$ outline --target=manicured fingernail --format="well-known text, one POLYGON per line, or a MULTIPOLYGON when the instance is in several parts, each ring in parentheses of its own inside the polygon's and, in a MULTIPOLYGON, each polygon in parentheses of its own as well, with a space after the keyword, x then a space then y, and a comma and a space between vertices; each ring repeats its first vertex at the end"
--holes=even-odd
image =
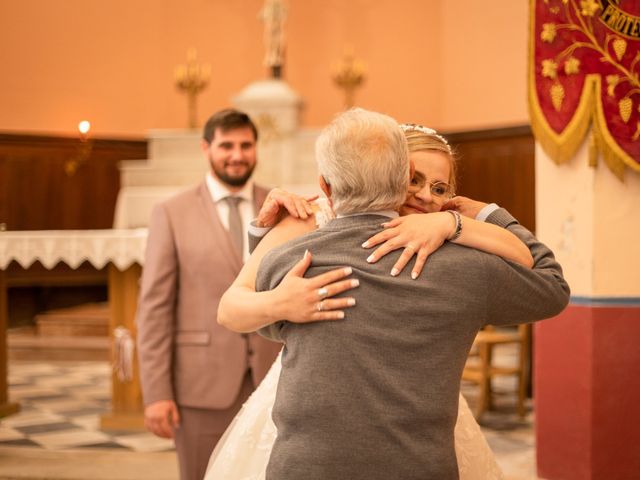
POLYGON ((351 286, 354 287, 358 287, 359 285, 359 280, 357 279, 353 279, 351 282, 351 286))
POLYGON ((412 272, 411 274, 411 278, 415 280, 418 277, 418 273, 416 272, 412 272))
POLYGON ((393 276, 397 276, 399 274, 399 270, 397 268, 393 268, 391 271, 391 275, 393 276))
POLYGON ((385 228, 390 224, 386 222, 384 223, 382 223, 381 226, 385 228))
POLYGON ((337 318, 342 319, 344 319, 345 315, 345 313, 341 311, 337 312, 337 318))
POLYGON ((354 298, 350 298, 347 300, 347 304, 350 306, 354 306, 356 304, 356 300, 354 298))
POLYGON ((368 241, 364 241, 366 242, 362 243, 362 247, 365 248, 367 248, 369 244, 368 241))
POLYGON ((344 269, 344 274, 346 275, 350 275, 352 272, 352 267, 347 267, 345 268, 344 269))
POLYGON ((309 250, 307 250, 309 249, 305 250, 304 257, 302 258, 307 258, 307 257, 309 254, 309 250))
POLYGON ((367 258, 367 262, 370 263, 371 263, 375 261, 375 257, 373 254, 371 255, 367 258))

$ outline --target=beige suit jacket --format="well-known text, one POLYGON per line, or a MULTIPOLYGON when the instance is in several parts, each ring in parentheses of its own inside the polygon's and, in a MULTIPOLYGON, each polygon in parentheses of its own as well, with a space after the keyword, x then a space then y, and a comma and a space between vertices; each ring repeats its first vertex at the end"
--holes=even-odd
MULTIPOLYGON (((251 366, 254 383, 258 384, 274 360, 282 345, 263 339, 255 334, 243 335, 227 330, 216 322, 219 299, 238 274, 242 266, 242 259, 234 248, 227 230, 223 226, 204 181, 198 186, 185 191, 156 206, 152 212, 137 314, 137 340, 142 390, 145 405, 160 400, 175 400, 178 405, 197 408, 224 409, 229 407, 237 396, 247 368, 251 366)), ((256 211, 265 199, 267 190, 254 186, 254 198, 256 211)))

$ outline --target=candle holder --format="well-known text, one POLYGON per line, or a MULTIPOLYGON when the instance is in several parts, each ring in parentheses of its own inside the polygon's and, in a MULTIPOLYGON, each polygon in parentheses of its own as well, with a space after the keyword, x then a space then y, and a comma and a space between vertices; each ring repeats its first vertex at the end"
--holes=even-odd
POLYGON ((332 77, 335 84, 344 91, 344 100, 345 110, 354 107, 355 93, 356 89, 364 83, 366 70, 366 65, 360 60, 355 57, 352 49, 346 49, 341 61, 334 66, 334 73, 332 77))
POLYGON ((211 73, 211 65, 202 65, 197 63, 197 54, 196 49, 192 48, 187 51, 187 60, 186 64, 176 66, 174 74, 176 87, 181 92, 186 94, 188 103, 188 124, 189 128, 193 129, 197 128, 197 97, 208 85, 211 73))
POLYGON ((84 120, 78 123, 79 138, 80 142, 76 150, 76 154, 70 159, 65 162, 64 167, 66 175, 70 177, 74 176, 80 166, 88 161, 92 151, 93 143, 89 138, 89 133, 91 126, 89 121, 84 120))

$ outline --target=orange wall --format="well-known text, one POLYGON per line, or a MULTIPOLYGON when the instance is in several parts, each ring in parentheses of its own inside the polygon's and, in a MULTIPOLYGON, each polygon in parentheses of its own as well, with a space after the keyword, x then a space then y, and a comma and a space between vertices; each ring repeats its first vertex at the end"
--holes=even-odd
MULTIPOLYGON (((92 135, 143 136, 150 128, 180 128, 186 125, 186 101, 173 87, 173 68, 184 61, 188 47, 196 47, 200 61, 213 65, 213 80, 199 101, 201 122, 213 110, 229 105, 230 98, 253 80, 264 77, 262 24, 257 17, 264 0, 111 0, 102 3, 96 0, 0 0, 0 131, 13 131, 73 134, 80 118, 92 120, 92 135)), ((525 1, 495 0, 490 8, 481 0, 290 0, 285 78, 305 100, 304 125, 323 126, 342 106, 342 95, 330 80, 332 68, 348 44, 368 64, 368 80, 356 96, 358 105, 388 113, 403 121, 413 121, 446 128, 526 122, 525 83, 527 8, 525 1), (490 27, 479 22, 484 15, 491 19, 490 27)))
POLYGON ((463 129, 528 123, 527 96, 527 77, 529 2, 525 0, 461 0, 449 1, 443 0, 443 33, 441 47, 443 51, 442 74, 442 102, 443 106, 438 124, 443 129, 463 129))

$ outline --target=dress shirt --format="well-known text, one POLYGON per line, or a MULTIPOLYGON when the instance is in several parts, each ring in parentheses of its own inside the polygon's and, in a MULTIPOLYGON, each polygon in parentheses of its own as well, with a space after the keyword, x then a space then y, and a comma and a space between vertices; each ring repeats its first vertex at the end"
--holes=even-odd
POLYGON ((476 220, 484 222, 488 217, 489 215, 499 208, 500 208, 496 203, 492 203, 487 205, 480 210, 476 216, 476 220))
MULTIPOLYGON (((206 182, 207 188, 216 207, 221 222, 225 229, 229 230, 229 207, 227 203, 224 199, 229 196, 239 197, 243 199, 239 204, 239 209, 243 227, 246 233, 247 226, 252 218, 254 218, 256 213, 253 206, 253 183, 251 180, 246 183, 240 191, 232 192, 219 180, 214 175, 209 172, 206 176, 206 182)), ((243 242, 243 259, 245 262, 249 255, 247 241, 243 242)))

